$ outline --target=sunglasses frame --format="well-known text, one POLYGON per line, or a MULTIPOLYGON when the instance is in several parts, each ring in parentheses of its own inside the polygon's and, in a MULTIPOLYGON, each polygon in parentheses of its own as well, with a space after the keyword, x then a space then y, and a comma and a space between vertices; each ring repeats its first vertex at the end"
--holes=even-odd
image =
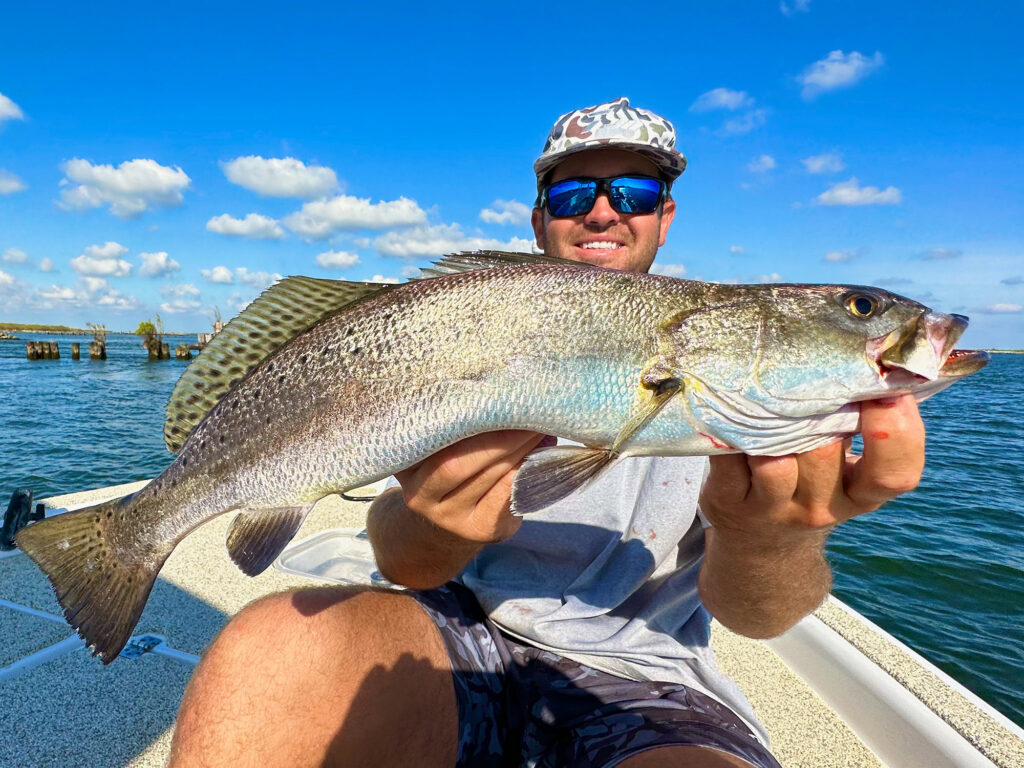
POLYGON ((538 202, 538 206, 546 210, 553 218, 570 218, 577 216, 585 215, 591 211, 596 204, 598 196, 603 193, 607 195, 611 207, 618 213, 625 215, 649 215, 655 212, 667 197, 668 185, 666 181, 660 177, 643 174, 621 174, 610 177, 571 177, 546 184, 542 189, 538 202), (612 195, 611 183, 623 179, 641 179, 657 181, 659 188, 659 194, 653 209, 646 213, 619 211, 615 204, 612 195), (551 210, 549 192, 555 186, 567 182, 597 182, 593 203, 587 210, 579 213, 559 216, 551 210))

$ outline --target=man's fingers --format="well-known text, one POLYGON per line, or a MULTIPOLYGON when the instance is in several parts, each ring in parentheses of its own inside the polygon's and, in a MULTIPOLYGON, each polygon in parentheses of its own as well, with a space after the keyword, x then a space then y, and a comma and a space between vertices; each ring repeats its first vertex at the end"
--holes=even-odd
MULTIPOLYGON (((479 434, 460 441, 432 455, 419 464, 396 475, 406 489, 407 485, 415 489, 417 495, 439 502, 466 482, 514 453, 519 453, 525 445, 527 454, 543 436, 534 432, 518 430, 506 430, 479 434)), ((506 461, 498 477, 514 465, 506 461)))
POLYGON ((861 406, 861 423, 864 446, 862 458, 850 470, 846 492, 850 499, 861 508, 873 509, 893 498, 916 487, 919 482, 924 465, 925 430, 913 396, 905 395, 894 399, 864 402, 861 406))
POLYGON ((708 478, 705 487, 714 491, 715 501, 724 504, 731 506, 738 504, 746 498, 750 490, 751 479, 750 470, 747 461, 749 457, 743 454, 723 454, 710 457, 710 468, 708 478))

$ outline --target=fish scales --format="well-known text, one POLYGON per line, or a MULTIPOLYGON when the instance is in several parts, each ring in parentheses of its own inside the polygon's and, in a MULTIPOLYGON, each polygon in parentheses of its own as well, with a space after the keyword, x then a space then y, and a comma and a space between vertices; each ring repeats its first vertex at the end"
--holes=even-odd
POLYGON ((493 254, 472 254, 487 267, 381 289, 328 313, 268 355, 220 397, 189 434, 170 467, 136 495, 27 527, 17 541, 52 578, 69 620, 107 663, 117 656, 136 621, 164 558, 189 531, 218 514, 240 509, 227 537, 231 557, 248 573, 259 573, 284 547, 316 499, 388 476, 467 436, 490 430, 520 428, 560 435, 586 446, 532 454, 517 476, 512 500, 519 512, 539 508, 576 488, 620 456, 649 453, 675 455, 741 451, 765 453, 805 450, 856 430, 856 401, 897 391, 933 392, 985 364, 971 352, 960 355, 945 381, 937 375, 967 319, 931 313, 926 307, 878 289, 843 286, 736 286, 694 282, 513 255, 518 266, 485 263, 493 254), (933 371, 931 379, 913 369, 921 364, 933 371), (86 547, 88 567, 74 564, 86 547))

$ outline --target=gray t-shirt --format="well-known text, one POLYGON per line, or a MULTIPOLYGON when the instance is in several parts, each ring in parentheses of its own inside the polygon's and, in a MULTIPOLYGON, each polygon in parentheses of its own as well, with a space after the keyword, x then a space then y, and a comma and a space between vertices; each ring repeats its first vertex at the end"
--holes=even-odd
POLYGON ((492 621, 511 635, 594 668, 631 679, 682 683, 713 696, 746 720, 767 746, 767 735, 738 687, 718 671, 709 643, 709 615, 698 597, 697 580, 704 552, 704 534, 696 503, 708 466, 706 457, 638 457, 621 460, 593 483, 547 509, 526 516, 520 530, 507 541, 486 547, 467 567, 459 579, 472 590, 492 621))

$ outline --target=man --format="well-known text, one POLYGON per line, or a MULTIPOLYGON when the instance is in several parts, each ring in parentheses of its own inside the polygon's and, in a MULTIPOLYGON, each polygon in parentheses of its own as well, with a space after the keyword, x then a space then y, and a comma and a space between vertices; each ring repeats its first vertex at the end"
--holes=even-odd
MULTIPOLYGON (((642 457, 620 462, 586 489, 524 520, 509 514, 510 487, 517 468, 529 452, 554 439, 530 432, 493 432, 464 440, 395 475, 402 487, 386 491, 370 506, 368 527, 382 573, 411 589, 405 593, 337 588, 305 589, 266 598, 242 610, 215 640, 196 672, 183 701, 172 756, 173 766, 413 765, 418 766, 777 766, 764 744, 766 738, 740 691, 717 672, 707 646, 708 612, 735 631, 757 638, 780 634, 819 604, 829 590, 830 572, 823 555, 825 538, 835 525, 916 486, 922 468, 924 431, 912 397, 863 405, 864 457, 848 458, 841 443, 788 457, 642 457)), ((556 124, 536 168, 540 195, 532 218, 538 244, 550 255, 633 271, 648 271, 677 211, 668 189, 685 167, 670 122, 621 100, 567 114, 556 124)))

